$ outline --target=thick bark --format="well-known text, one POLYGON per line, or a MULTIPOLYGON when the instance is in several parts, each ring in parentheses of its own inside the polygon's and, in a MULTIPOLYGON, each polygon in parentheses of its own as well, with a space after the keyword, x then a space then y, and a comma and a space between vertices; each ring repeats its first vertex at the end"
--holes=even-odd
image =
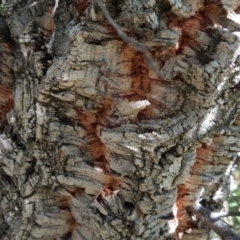
POLYGON ((239 119, 231 126, 239 112, 239 75, 240 51, 238 1, 231 0, 214 1, 146 0, 103 1, 114 21, 129 36, 145 45, 149 52, 143 55, 142 48, 138 49, 113 28, 96 2, 80 0, 45 1, 31 2, 11 0, 4 3, 5 16, 0 19, 0 50, 1 78, 0 95, 1 113, 0 158, 1 194, 0 229, 1 239, 89 239, 179 239, 206 239, 208 232, 203 223, 192 220, 186 209, 199 201, 211 210, 220 210, 229 193, 229 178, 231 167, 238 158, 239 148, 239 119), (158 69, 152 67, 147 56, 153 60, 158 69), (59 6, 53 16, 52 11, 57 2, 59 6))

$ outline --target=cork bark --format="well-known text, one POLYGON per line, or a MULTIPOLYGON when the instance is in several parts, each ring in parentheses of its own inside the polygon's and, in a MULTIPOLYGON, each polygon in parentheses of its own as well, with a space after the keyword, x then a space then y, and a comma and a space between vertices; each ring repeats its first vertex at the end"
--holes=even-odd
POLYGON ((239 158, 240 147, 239 142, 240 122, 239 113, 240 15, 239 0, 195 0, 126 0, 118 1, 108 0, 102 1, 113 21, 128 38, 124 38, 109 21, 96 1, 79 0, 45 1, 22 1, 8 0, 3 2, 4 13, 0 20, 0 179, 0 240, 30 239, 53 240, 67 239, 72 240, 118 240, 207 239, 209 231, 202 221, 193 221, 186 208, 199 202, 212 211, 220 211, 229 194, 229 186, 232 167, 239 158), (128 39, 133 39, 146 48, 146 54, 128 39), (151 67, 152 60, 157 69, 151 67))

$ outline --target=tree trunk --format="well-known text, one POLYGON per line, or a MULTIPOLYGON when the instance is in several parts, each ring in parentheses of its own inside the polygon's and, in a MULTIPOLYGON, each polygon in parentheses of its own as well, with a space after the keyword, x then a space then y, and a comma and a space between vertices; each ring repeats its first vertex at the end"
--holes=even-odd
POLYGON ((0 235, 3 240, 34 239, 108 240, 175 239, 207 239, 208 229, 199 221, 193 221, 186 209, 198 202, 212 210, 220 210, 229 193, 229 178, 233 164, 239 159, 240 146, 239 142, 240 118, 236 118, 239 112, 240 32, 240 16, 238 12, 239 0, 194 0, 141 0, 103 1, 119 31, 108 21, 98 2, 84 0, 26 1, 5 0, 2 5, 3 16, 0 20, 0 102, 1 106, 0 165, 0 207, 0 235), (129 37, 147 48, 147 54, 130 42, 129 37), (122 37, 121 29, 129 38, 122 37), (157 66, 157 70, 151 66, 151 61, 157 66))

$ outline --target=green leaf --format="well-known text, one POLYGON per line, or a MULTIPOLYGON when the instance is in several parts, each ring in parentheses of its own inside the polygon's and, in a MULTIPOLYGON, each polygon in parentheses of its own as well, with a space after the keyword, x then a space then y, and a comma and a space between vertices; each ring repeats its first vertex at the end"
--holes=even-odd
POLYGON ((3 4, 0 4, 0 15, 5 16, 5 8, 3 4))

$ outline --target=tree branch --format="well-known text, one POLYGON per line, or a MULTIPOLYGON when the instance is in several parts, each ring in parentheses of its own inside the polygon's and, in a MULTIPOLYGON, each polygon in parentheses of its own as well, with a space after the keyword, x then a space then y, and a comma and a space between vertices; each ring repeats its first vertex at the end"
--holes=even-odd
POLYGON ((156 63, 153 59, 149 53, 149 52, 144 44, 138 41, 133 38, 128 36, 122 31, 120 26, 116 24, 110 15, 109 11, 107 9, 103 4, 102 0, 95 0, 99 6, 102 10, 106 18, 112 26, 116 31, 123 41, 128 43, 136 50, 142 52, 145 60, 150 69, 154 71, 157 75, 159 78, 160 76, 160 74, 159 69, 156 63))
POLYGON ((209 210, 201 205, 200 203, 196 203, 194 206, 188 207, 187 208, 188 211, 195 215, 200 220, 204 220, 205 224, 221 237, 224 240, 240 240, 240 237, 233 231, 224 223, 220 220, 220 217, 224 217, 227 216, 226 213, 222 214, 217 214, 213 213, 209 210))
POLYGON ((59 0, 55 0, 55 4, 53 9, 52 12, 52 17, 53 17, 55 13, 59 3, 59 0))

